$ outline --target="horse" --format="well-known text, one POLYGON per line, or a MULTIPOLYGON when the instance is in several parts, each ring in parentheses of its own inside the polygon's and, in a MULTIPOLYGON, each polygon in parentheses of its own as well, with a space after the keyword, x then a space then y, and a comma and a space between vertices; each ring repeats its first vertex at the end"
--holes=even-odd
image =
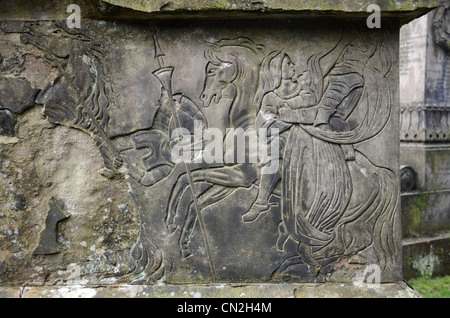
POLYGON ((123 161, 115 148, 106 132, 109 121, 108 108, 113 101, 112 86, 107 77, 105 67, 102 61, 102 50, 101 46, 79 30, 68 28, 64 22, 56 21, 50 24, 31 22, 26 23, 21 38, 22 43, 33 45, 44 53, 44 57, 58 69, 59 76, 37 96, 36 102, 44 105, 44 113, 51 122, 82 130, 94 138, 104 160, 105 167, 112 170, 117 170, 123 165, 123 161))
MULTIPOLYGON (((342 133, 324 132, 312 126, 302 125, 303 135, 312 142, 336 148, 335 154, 342 163, 342 173, 349 182, 345 202, 340 202, 339 196, 342 190, 332 184, 328 184, 330 197, 325 197, 319 184, 326 184, 324 170, 307 172, 313 177, 306 209, 302 205, 301 196, 306 193, 299 189, 284 189, 282 193, 282 220, 279 226, 279 237, 276 245, 281 252, 288 239, 298 242, 298 256, 286 258, 274 271, 271 277, 276 279, 278 274, 294 272, 297 265, 317 266, 321 273, 330 270, 329 265, 343 255, 348 257, 348 262, 359 264, 377 263, 384 269, 396 271, 393 265, 399 248, 391 238, 395 235, 399 217, 395 212, 399 204, 399 198, 395 172, 370 161, 364 153, 355 150, 354 160, 347 161, 339 147, 331 144, 356 144, 373 138, 383 130, 390 116, 392 100, 389 94, 389 83, 386 78, 390 66, 378 67, 384 62, 377 59, 379 51, 367 66, 365 72, 366 84, 353 117, 361 120, 351 131, 342 133), (306 210, 302 212, 295 208, 292 214, 283 211, 283 199, 287 192, 291 190, 292 204, 306 210), (327 209, 339 203, 339 214, 327 209), (311 215, 312 205, 317 210, 311 215)), ((255 124, 256 110, 253 106, 261 73, 257 73, 266 57, 260 55, 249 39, 221 40, 211 45, 205 56, 207 60, 205 85, 200 97, 206 108, 214 101, 217 105, 224 97, 234 96, 228 115, 229 125, 234 128, 249 128, 255 124), (244 52, 251 53, 249 58, 244 52)), ((202 167, 192 171, 191 176, 187 174, 181 175, 171 192, 166 222, 171 232, 180 229, 179 244, 184 259, 191 255, 188 244, 195 222, 205 209, 230 196, 239 187, 247 188, 258 182, 258 168, 255 164, 235 164, 215 167, 202 167), (181 224, 175 223, 178 216, 181 224)), ((380 42, 377 46, 380 52, 385 44, 380 42)), ((317 166, 315 162, 311 162, 309 167, 317 166)), ((321 147, 315 146, 320 153, 321 147)))
MULTIPOLYGON (((256 44, 248 38, 241 37, 234 39, 224 39, 214 43, 207 43, 208 49, 204 55, 208 62, 205 69, 206 77, 203 90, 200 97, 204 107, 209 107, 214 101, 217 105, 223 99, 232 99, 228 114, 228 127, 245 130, 254 127, 256 116, 252 106, 258 83, 260 65, 264 57, 264 46, 256 44)), ((258 177, 257 165, 247 163, 240 163, 204 165, 193 169, 190 176, 186 173, 180 176, 172 190, 167 211, 166 223, 171 233, 180 228, 179 245, 183 258, 191 255, 188 244, 195 222, 203 210, 231 195, 237 188, 242 187, 248 188, 254 184, 258 177), (177 224, 177 219, 182 222, 177 224)), ((227 133, 224 138, 225 145, 230 144, 233 133, 227 133)), ((235 152, 235 148, 224 147, 229 151, 235 152)), ((203 233, 204 238, 207 233, 203 233)))

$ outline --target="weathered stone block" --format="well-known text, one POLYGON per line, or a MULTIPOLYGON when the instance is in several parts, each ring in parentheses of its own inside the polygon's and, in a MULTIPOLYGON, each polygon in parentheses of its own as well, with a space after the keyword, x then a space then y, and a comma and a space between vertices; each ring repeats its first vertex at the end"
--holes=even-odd
POLYGON ((445 42, 448 37, 450 11, 446 1, 442 1, 437 9, 422 17, 404 26, 401 31, 400 58, 401 148, 400 162, 405 168, 402 182, 404 194, 402 198, 403 232, 405 237, 425 235, 431 236, 450 231, 449 215, 450 207, 450 147, 448 143, 450 136, 450 89, 448 78, 450 74, 450 54, 445 42))
MULTIPOLYGON (((2 78, 21 79, 37 91, 31 109, 19 108, 15 136, 5 139, 0 150, 1 205, 3 209, 0 259, 4 260, 6 270, 0 274, 1 283, 44 286, 44 290, 25 287, 23 296, 45 294, 45 285, 91 285, 79 292, 96 294, 99 284, 165 284, 180 291, 190 284, 248 284, 313 283, 349 284, 373 279, 375 283, 392 283, 388 290, 402 280, 399 170, 398 41, 400 25, 435 4, 424 0, 416 11, 409 2, 393 10, 392 3, 381 6, 386 15, 381 29, 367 28, 365 2, 347 7, 333 0, 314 6, 308 1, 284 3, 272 0, 265 4, 239 1, 227 8, 225 3, 211 2, 160 2, 159 9, 135 7, 143 2, 131 1, 120 5, 152 13, 101 9, 99 2, 85 2, 89 18, 82 19, 79 27, 69 27, 57 5, 42 18, 35 17, 46 9, 40 2, 35 12, 22 11, 21 0, 6 11, 24 13, 13 22, 3 21, 1 31, 9 55, 20 61, 36 61, 3 69, 2 78), (265 10, 278 14, 266 19, 248 19, 265 10), (24 210, 12 208, 18 194, 24 198, 24 210), (222 19, 183 20, 189 14, 222 19), (223 15, 235 11, 235 20, 223 15), (315 9, 310 19, 302 19, 315 9), (29 71, 33 64, 39 73, 29 71), (335 18, 325 19, 323 12, 335 18)), ((62 287, 61 295, 78 295, 78 290, 62 287)), ((307 289, 298 288, 296 296, 311 295, 307 289)), ((384 295, 376 290, 367 295, 384 295)))

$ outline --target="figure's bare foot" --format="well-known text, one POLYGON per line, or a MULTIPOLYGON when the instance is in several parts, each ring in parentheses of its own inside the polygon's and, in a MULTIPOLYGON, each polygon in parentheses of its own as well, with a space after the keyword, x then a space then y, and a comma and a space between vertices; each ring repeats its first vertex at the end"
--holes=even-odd
POLYGON ((250 210, 243 214, 242 217, 243 220, 246 224, 246 222, 250 222, 256 220, 259 216, 261 214, 268 211, 270 209, 270 205, 266 204, 262 204, 254 203, 250 209, 250 210))
POLYGON ((178 228, 177 225, 176 225, 172 223, 171 223, 167 225, 169 232, 171 233, 176 232, 174 231, 178 228))

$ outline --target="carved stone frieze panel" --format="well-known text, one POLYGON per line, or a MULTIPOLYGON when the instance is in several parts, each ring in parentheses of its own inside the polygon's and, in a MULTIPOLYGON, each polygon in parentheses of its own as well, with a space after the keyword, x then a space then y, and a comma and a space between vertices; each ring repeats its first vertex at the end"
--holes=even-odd
POLYGON ((444 142, 450 140, 450 107, 417 106, 402 106, 401 108, 400 127, 401 141, 430 142, 444 142))
MULTIPOLYGON (((142 283, 161 281, 175 283, 296 281, 302 282, 349 281, 370 265, 378 266, 383 281, 397 281, 401 278, 399 206, 398 100, 397 26, 387 24, 381 29, 368 29, 364 21, 348 23, 312 23, 303 21, 226 21, 138 23, 84 20, 81 29, 69 29, 64 21, 23 22, 19 46, 32 58, 40 59, 49 69, 39 88, 29 94, 52 127, 61 125, 82 132, 95 143, 104 165, 99 178, 126 180, 139 220, 136 224, 139 234, 129 248, 130 271, 111 273, 127 282, 142 283)), ((67 229, 74 223, 72 217, 63 222, 67 229)))

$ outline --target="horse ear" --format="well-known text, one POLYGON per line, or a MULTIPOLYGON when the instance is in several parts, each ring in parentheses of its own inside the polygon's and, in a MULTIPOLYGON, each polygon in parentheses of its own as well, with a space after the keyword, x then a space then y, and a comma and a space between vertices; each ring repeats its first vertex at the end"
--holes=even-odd
POLYGON ((220 47, 216 44, 215 43, 206 41, 206 46, 207 44, 208 48, 217 52, 220 52, 220 47))
POLYGON ((221 51, 221 49, 217 44, 209 42, 206 42, 206 43, 208 47, 205 51, 204 54, 205 58, 210 62, 214 64, 219 64, 222 62, 220 58, 217 56, 221 51))
POLYGON ((257 47, 258 52, 264 56, 265 56, 266 52, 265 49, 266 49, 265 45, 261 44, 258 44, 257 47))

